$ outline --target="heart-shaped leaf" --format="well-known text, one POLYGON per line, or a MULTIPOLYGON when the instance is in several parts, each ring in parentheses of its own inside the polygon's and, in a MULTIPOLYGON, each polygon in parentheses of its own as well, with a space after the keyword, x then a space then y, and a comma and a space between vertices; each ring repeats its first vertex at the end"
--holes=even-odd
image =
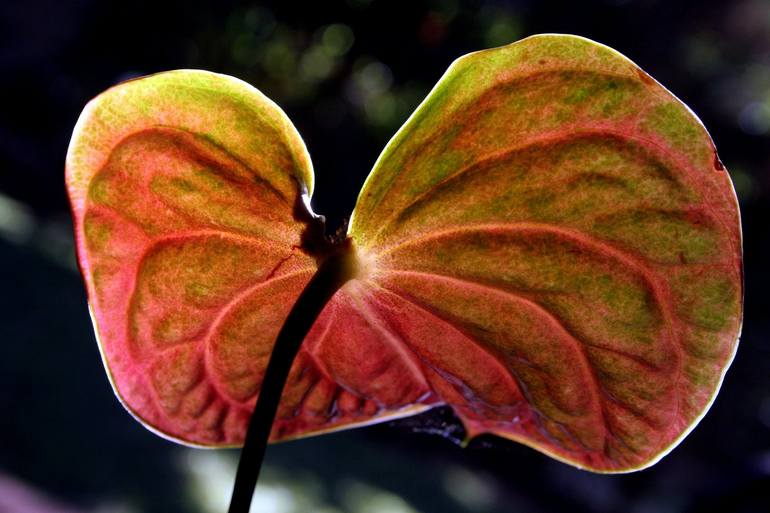
MULTIPOLYGON (((628 471, 652 464, 683 438, 709 407, 736 347, 741 318, 742 278, 739 216, 731 183, 703 126, 685 106, 631 62, 609 48, 575 36, 546 35, 466 56, 455 62, 428 97, 386 147, 359 196, 349 230, 361 271, 330 300, 303 343, 284 391, 271 438, 277 440, 411 414, 438 404, 451 404, 471 436, 486 432, 517 440, 571 464, 597 471, 628 471)), ((240 444, 276 333, 324 254, 317 244, 318 229, 302 195, 312 188, 312 171, 301 140, 280 110, 252 88, 222 75, 188 71, 163 74, 119 85, 90 103, 77 126, 67 162, 80 259, 104 357, 116 391, 131 412, 151 427, 178 440, 205 445, 240 444)))

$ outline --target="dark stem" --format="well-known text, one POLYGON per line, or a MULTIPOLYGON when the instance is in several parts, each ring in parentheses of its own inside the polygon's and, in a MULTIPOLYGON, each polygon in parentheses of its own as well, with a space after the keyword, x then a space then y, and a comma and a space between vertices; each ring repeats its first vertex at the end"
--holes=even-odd
POLYGON ((256 406, 252 414, 238 466, 228 513, 248 513, 270 434, 285 382, 295 357, 304 339, 323 308, 337 290, 355 275, 357 268, 354 254, 348 240, 340 245, 339 249, 323 261, 316 272, 302 292, 288 315, 277 337, 262 383, 256 406))

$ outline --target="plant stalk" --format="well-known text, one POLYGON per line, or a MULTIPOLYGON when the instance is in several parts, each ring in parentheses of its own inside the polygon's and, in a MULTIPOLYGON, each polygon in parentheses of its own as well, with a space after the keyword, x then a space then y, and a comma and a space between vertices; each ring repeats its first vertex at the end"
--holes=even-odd
POLYGON ((337 250, 323 261, 294 304, 277 337, 262 383, 257 402, 251 417, 239 461, 228 513, 249 513, 250 506, 274 420, 285 383, 295 357, 304 339, 325 305, 331 298, 346 282, 355 277, 357 270, 356 257, 349 240, 339 246, 337 250))

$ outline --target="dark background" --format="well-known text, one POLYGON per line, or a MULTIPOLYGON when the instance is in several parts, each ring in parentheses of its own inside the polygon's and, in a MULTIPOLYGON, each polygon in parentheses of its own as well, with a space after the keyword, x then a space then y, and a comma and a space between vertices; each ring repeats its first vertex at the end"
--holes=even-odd
POLYGON ((306 141, 318 176, 313 207, 335 226, 352 210, 357 192, 382 147, 456 56, 542 32, 574 33, 608 44, 631 58, 687 103, 708 127, 738 190, 745 228, 746 312, 741 346, 713 408, 689 437, 657 466, 631 475, 602 476, 576 470, 521 446, 487 437, 460 449, 458 425, 449 412, 437 410, 413 419, 270 447, 254 510, 282 513, 622 512, 626 513, 725 512, 770 512, 770 327, 768 312, 770 189, 770 1, 754 0, 680 2, 645 0, 553 3, 449 0, 394 2, 371 0, 199 4, 100 0, 7 0, 0 2, 0 446, 0 512, 224 512, 237 451, 197 451, 172 444, 147 431, 121 408, 108 385, 93 336, 81 281, 74 262, 68 207, 63 185, 63 162, 72 129, 84 103, 114 83, 131 77, 176 68, 201 68, 234 75, 254 84, 285 109, 306 141))

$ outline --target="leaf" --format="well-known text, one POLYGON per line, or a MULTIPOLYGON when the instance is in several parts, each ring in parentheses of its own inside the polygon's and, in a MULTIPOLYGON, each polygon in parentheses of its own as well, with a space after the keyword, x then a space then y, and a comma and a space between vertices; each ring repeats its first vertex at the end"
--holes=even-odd
POLYGON ((75 129, 67 160, 67 184, 74 214, 78 253, 103 358, 117 395, 133 415, 161 434, 196 444, 239 443, 259 384, 259 369, 264 366, 283 318, 316 268, 316 260, 302 248, 303 235, 312 223, 301 196, 312 193, 313 173, 303 142, 280 108, 250 86, 233 78, 200 71, 174 71, 124 83, 103 93, 86 107, 75 129))
MULTIPOLYGON (((363 272, 335 295, 317 319, 292 367, 273 428, 274 441, 409 415, 440 404, 451 405, 472 435, 491 433, 522 442, 570 464, 597 471, 626 471, 649 466, 679 442, 708 409, 736 347, 742 308, 741 244, 738 211, 731 183, 703 126, 686 107, 631 62, 608 48, 575 36, 546 35, 466 56, 455 62, 427 98, 386 147, 360 193, 349 230, 363 272)), ((256 90, 234 79, 205 72, 178 71, 118 85, 89 104, 76 128, 67 163, 67 184, 72 200, 79 256, 104 359, 116 392, 130 411, 152 429, 177 440, 202 445, 241 444, 276 334, 297 297, 325 255, 317 221, 307 207, 314 177, 303 143, 284 114, 256 90)))
POLYGON ((650 466, 680 441, 709 408, 736 348, 742 309, 741 237, 739 215, 732 185, 703 126, 688 108, 626 58, 606 47, 576 36, 542 35, 504 47, 470 54, 456 61, 383 152, 361 191, 349 230, 370 270, 364 284, 371 312, 418 364, 431 389, 461 417, 470 436, 490 432, 526 444, 565 462, 594 471, 627 471, 650 466))

